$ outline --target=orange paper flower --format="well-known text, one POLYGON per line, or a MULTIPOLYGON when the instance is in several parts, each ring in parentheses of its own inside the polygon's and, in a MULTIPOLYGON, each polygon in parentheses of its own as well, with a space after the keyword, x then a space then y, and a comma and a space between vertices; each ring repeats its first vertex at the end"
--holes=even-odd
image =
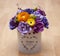
POLYGON ((29 14, 26 12, 22 12, 18 14, 17 17, 17 18, 19 22, 22 21, 27 21, 28 17, 29 19, 29 14))

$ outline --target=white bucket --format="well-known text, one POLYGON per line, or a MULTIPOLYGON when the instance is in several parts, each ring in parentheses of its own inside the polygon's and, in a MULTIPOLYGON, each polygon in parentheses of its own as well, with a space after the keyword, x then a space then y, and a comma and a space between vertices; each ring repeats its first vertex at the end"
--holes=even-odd
POLYGON ((39 33, 35 33, 31 32, 26 34, 27 35, 21 35, 19 31, 18 33, 18 38, 19 42, 18 40, 19 51, 23 53, 30 54, 36 53, 40 51, 41 49, 41 32, 39 33))

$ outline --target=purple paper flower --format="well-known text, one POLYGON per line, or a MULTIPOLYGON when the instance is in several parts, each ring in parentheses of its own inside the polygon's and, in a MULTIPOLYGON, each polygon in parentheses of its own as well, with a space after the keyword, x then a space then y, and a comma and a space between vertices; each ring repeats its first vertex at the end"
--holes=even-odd
POLYGON ((27 33, 33 29, 25 22, 20 22, 17 29, 21 34, 23 34, 27 33))
POLYGON ((37 32, 42 32, 44 29, 44 24, 41 22, 37 22, 33 28, 34 32, 39 33, 37 32))
POLYGON ((36 11, 32 13, 36 16, 41 16, 40 12, 38 11, 36 11))
POLYGON ((15 21, 16 17, 15 16, 10 20, 9 25, 10 29, 12 30, 16 28, 18 25, 20 23, 15 21))
POLYGON ((41 22, 45 23, 44 24, 44 27, 47 28, 48 28, 49 24, 47 19, 48 18, 44 17, 41 22))
POLYGON ((45 12, 43 10, 39 9, 37 10, 41 15, 46 16, 45 12))
POLYGON ((41 18, 39 19, 43 19, 44 16, 46 16, 45 12, 39 9, 36 11, 32 13, 35 15, 35 16, 41 18))
POLYGON ((40 12, 38 10, 33 13, 36 17, 36 18, 40 18, 38 19, 42 20, 44 16, 40 14, 40 12))
POLYGON ((47 18, 45 17, 41 18, 37 17, 36 19, 36 23, 41 22, 43 23, 45 28, 48 28, 49 24, 47 18))
POLYGON ((23 10, 27 12, 30 14, 31 14, 35 11, 32 9, 28 9, 30 8, 23 10))

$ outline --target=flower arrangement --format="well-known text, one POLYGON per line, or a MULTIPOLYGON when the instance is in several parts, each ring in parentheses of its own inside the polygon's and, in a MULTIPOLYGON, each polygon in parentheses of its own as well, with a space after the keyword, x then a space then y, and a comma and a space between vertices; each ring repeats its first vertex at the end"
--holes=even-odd
POLYGON ((11 30, 15 29, 17 26, 17 30, 22 34, 25 34, 33 30, 35 33, 42 32, 44 29, 44 27, 48 29, 48 24, 49 26, 48 20, 47 20, 45 12, 42 10, 37 8, 33 9, 29 8, 28 9, 24 9, 23 11, 23 9, 19 9, 14 17, 13 16, 9 23, 9 26, 11 30))

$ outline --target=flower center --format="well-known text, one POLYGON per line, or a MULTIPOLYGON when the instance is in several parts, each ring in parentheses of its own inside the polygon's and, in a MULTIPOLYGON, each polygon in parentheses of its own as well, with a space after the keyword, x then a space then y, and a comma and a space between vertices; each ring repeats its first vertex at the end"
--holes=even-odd
POLYGON ((25 16, 22 16, 22 18, 25 18, 25 16))
POLYGON ((31 24, 33 23, 31 22, 30 22, 31 24))

